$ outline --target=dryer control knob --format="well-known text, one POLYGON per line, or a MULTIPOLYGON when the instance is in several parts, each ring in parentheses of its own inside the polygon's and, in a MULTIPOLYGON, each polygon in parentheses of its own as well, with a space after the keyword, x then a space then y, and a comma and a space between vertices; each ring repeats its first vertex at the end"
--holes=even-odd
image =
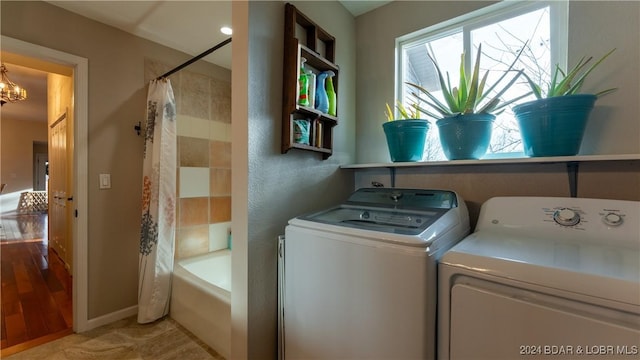
POLYGON ((622 224, 623 222, 623 217, 616 213, 608 213, 603 217, 603 221, 606 225, 613 226, 618 226, 622 224))
POLYGON ((580 215, 575 211, 571 209, 567 208, 563 208, 554 212, 553 217, 554 221, 559 224, 565 226, 572 226, 577 225, 580 221, 580 215))

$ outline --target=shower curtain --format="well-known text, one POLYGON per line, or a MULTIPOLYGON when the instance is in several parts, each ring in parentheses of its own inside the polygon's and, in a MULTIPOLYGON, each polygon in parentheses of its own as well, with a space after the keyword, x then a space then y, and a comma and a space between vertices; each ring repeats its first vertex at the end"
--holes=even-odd
POLYGON ((173 268, 174 250, 176 196, 176 109, 172 87, 168 79, 150 81, 147 100, 145 142, 143 164, 143 185, 139 264, 138 309, 138 323, 152 322, 168 314, 171 291, 171 275, 173 268))

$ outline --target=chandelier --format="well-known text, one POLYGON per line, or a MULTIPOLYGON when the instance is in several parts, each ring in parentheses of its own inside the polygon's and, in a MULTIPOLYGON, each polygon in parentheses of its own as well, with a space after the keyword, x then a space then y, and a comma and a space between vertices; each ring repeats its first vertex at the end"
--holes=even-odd
POLYGON ((8 102, 13 102, 27 99, 27 94, 26 90, 22 88, 10 80, 7 76, 7 70, 4 64, 1 64, 0 67, 1 76, 0 87, 0 106, 2 106, 8 102))

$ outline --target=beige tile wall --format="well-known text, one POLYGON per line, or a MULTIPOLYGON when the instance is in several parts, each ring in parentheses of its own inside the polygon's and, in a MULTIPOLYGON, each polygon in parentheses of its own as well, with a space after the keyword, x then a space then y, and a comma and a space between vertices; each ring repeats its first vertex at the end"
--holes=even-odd
MULTIPOLYGON (((170 76, 177 107, 178 149, 178 165, 177 174, 178 202, 176 240, 176 260, 213 251, 227 247, 227 238, 231 225, 231 84, 224 81, 184 69, 170 76)), ((168 71, 170 67, 159 62, 147 59, 145 63, 146 78, 149 80, 158 74, 168 71)))

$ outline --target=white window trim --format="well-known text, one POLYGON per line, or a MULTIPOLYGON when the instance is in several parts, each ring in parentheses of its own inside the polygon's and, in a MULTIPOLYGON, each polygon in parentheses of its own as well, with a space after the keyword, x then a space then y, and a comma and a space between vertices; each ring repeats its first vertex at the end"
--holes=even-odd
MULTIPOLYGON (((568 37, 568 26, 569 4, 568 0, 546 1, 539 1, 507 0, 434 25, 406 35, 396 38, 395 51, 395 84, 394 99, 401 99, 405 85, 402 80, 404 71, 402 57, 402 49, 406 45, 421 41, 426 38, 431 37, 437 32, 444 36, 448 33, 461 29, 465 32, 469 32, 475 28, 507 18, 548 6, 550 7, 550 27, 551 39, 557 40, 551 42, 551 64, 557 64, 563 69, 567 69, 568 37)), ((464 36, 465 48, 469 47, 468 36, 464 36)), ((465 64, 469 68, 471 64, 465 64)))

